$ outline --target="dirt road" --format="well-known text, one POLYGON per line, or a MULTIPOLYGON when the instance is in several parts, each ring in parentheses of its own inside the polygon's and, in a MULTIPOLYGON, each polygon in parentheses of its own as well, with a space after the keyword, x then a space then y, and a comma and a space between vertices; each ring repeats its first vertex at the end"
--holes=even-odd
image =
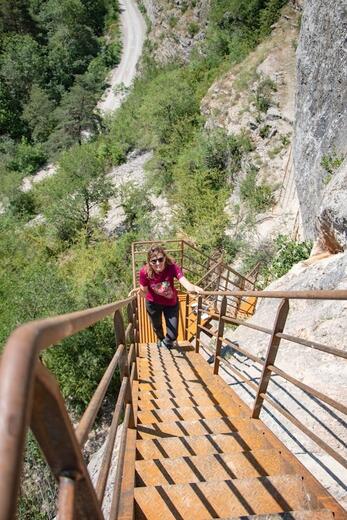
POLYGON ((128 88, 130 86, 135 76, 138 59, 141 55, 146 33, 146 25, 144 19, 137 6, 136 0, 120 0, 121 17, 120 15, 123 38, 122 37, 123 47, 121 61, 119 65, 111 72, 108 80, 110 87, 105 93, 98 105, 98 107, 104 114, 112 111, 119 107, 124 97, 124 92, 114 92, 117 86, 128 88))

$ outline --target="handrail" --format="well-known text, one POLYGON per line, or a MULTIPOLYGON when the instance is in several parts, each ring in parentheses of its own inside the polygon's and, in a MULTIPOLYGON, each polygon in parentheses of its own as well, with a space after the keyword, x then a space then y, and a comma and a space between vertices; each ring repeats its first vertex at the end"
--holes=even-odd
POLYGON ((305 291, 250 291, 246 290, 244 291, 205 291, 201 292, 201 295, 237 296, 264 298, 276 298, 281 299, 285 298, 294 299, 304 299, 323 300, 327 299, 336 300, 347 300, 347 290, 327 290, 305 291))
POLYGON ((343 404, 298 380, 275 365, 276 356, 282 339, 299 344, 305 347, 322 351, 340 358, 347 358, 347 354, 341 350, 309 340, 305 340, 283 332, 289 310, 289 301, 297 299, 318 300, 347 300, 347 290, 322 290, 318 291, 203 291, 199 296, 198 301, 196 331, 196 352, 198 352, 201 344, 201 332, 216 339, 214 362, 214 374, 218 374, 219 363, 225 363, 236 377, 251 387, 256 393, 252 414, 252 418, 259 418, 264 399, 273 406, 290 421, 343 466, 347 469, 347 461, 336 451, 312 432, 283 406, 274 402, 267 394, 268 385, 272 374, 278 375, 308 394, 342 413, 347 414, 347 407, 343 404), (248 296, 266 298, 280 299, 276 317, 272 329, 230 317, 226 315, 226 296, 236 296, 241 297, 248 296), (230 323, 244 326, 269 335, 270 339, 265 359, 261 359, 235 344, 229 339, 224 337, 224 323, 230 323), (229 344, 236 350, 262 366, 262 373, 258 386, 250 381, 229 361, 224 359, 221 354, 221 344, 229 344), (208 312, 209 318, 218 321, 218 329, 209 330, 201 323, 202 305, 202 299, 204 295, 222 296, 222 301, 219 312, 208 312))
MULTIPOLYGON (((91 309, 28 323, 17 328, 10 337, 3 351, 0 368, 0 499, 1 503, 0 520, 14 518, 24 446, 26 432, 34 402, 34 382, 37 376, 39 353, 44 349, 94 324, 109 315, 118 311, 135 300, 136 294, 123 300, 91 309)), ((97 390, 98 396, 93 400, 92 411, 88 411, 87 427, 83 426, 78 431, 79 440, 82 444, 93 417, 95 418, 95 405, 101 403, 101 395, 105 390, 99 386, 97 390)), ((84 477, 89 487, 87 473, 85 469, 84 477)), ((96 497, 91 500, 96 507, 96 497)), ((98 519, 100 515, 94 512, 94 517, 98 519)), ((79 464, 84 472, 83 464, 79 460, 79 464)))

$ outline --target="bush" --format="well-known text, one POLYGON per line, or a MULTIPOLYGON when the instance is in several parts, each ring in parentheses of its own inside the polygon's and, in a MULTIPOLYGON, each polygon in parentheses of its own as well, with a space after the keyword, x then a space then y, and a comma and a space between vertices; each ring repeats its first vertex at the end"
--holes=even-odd
POLYGON ((23 192, 18 190, 10 201, 10 207, 12 212, 15 216, 31 218, 38 213, 34 196, 31 192, 23 192))
POLYGON ((188 31, 190 36, 193 37, 198 33, 200 28, 198 23, 193 21, 188 24, 188 31))
POLYGON ((262 272, 262 276, 264 285, 267 285, 273 281, 283 276, 297 263, 308 258, 312 248, 312 242, 308 241, 304 242, 297 242, 290 239, 290 237, 283 235, 279 235, 276 239, 274 245, 275 251, 271 261, 267 267, 266 266, 262 272))
POLYGON ((258 110, 265 113, 270 107, 272 103, 272 93, 277 90, 276 83, 269 78, 264 78, 259 84, 256 89, 255 104, 258 110))
POLYGON ((340 167, 344 160, 344 156, 342 155, 338 155, 336 151, 335 151, 331 154, 324 154, 321 160, 321 167, 325 170, 326 174, 323 180, 324 183, 327 184, 329 183, 333 175, 339 167, 340 167))
POLYGON ((272 126, 265 124, 267 125, 262 126, 259 130, 259 134, 262 139, 263 137, 263 139, 268 137, 270 133, 271 127, 272 126))
POLYGON ((266 183, 259 184, 258 186, 256 181, 257 173, 257 169, 254 167, 250 168, 240 186, 240 190, 241 200, 247 202, 250 207, 257 212, 261 212, 265 210, 270 207, 274 203, 274 199, 271 186, 266 183))
POLYGON ((8 164, 9 168, 22 173, 28 175, 35 173, 46 161, 47 157, 43 149, 42 145, 39 144, 33 145, 28 142, 26 138, 22 138, 21 142, 17 146, 15 151, 15 155, 12 160, 8 164))

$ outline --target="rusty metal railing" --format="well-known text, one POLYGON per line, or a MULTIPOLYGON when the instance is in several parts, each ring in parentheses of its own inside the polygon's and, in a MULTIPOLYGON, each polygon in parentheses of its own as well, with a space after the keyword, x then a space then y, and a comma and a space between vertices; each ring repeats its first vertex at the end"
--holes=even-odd
POLYGON ((330 346, 284 333, 285 326, 289 310, 289 301, 295 299, 318 300, 347 300, 347 290, 335 290, 332 291, 219 291, 218 295, 223 298, 218 312, 209 312, 210 319, 218 322, 214 328, 209 328, 202 324, 201 318, 203 311, 203 298, 211 294, 216 296, 215 292, 205 292, 198 297, 195 351, 199 352, 202 332, 215 339, 214 365, 213 370, 214 374, 218 374, 221 363, 225 364, 232 373, 255 392, 255 398, 251 414, 252 418, 259 418, 264 401, 268 403, 305 434, 327 453, 347 469, 347 461, 335 450, 309 429, 283 406, 277 403, 266 394, 272 374, 279 376, 313 397, 344 414, 347 414, 347 407, 343 404, 318 391, 295 378, 275 365, 276 358, 282 339, 296 343, 310 349, 318 350, 337 357, 347 359, 347 352, 330 346), (227 311, 227 299, 231 296, 239 297, 274 298, 280 300, 273 326, 269 328, 228 316, 227 311), (269 335, 270 338, 266 354, 264 359, 251 353, 234 342, 224 336, 225 324, 237 325, 252 329, 269 335), (230 345, 236 351, 262 366, 262 373, 258 385, 245 376, 229 361, 222 357, 221 350, 223 345, 230 345))
POLYGON ((125 409, 121 444, 111 509, 110 519, 116 519, 120 498, 120 483, 124 459, 126 429, 134 427, 135 421, 132 404, 131 382, 137 377, 135 359, 136 355, 138 326, 136 308, 136 293, 126 299, 92 309, 29 323, 17 328, 10 337, 2 355, 0 371, 0 520, 15 519, 17 500, 26 434, 29 424, 59 485, 58 512, 60 520, 86 519, 91 520, 103 520, 102 506, 106 483, 110 468, 111 457, 122 410, 125 409), (40 362, 39 353, 44 349, 98 322, 113 313, 116 344, 115 353, 75 431, 54 376, 40 362), (117 366, 120 370, 121 384, 108 437, 102 465, 95 490, 90 479, 81 451, 87 439, 117 366), (125 330, 121 310, 126 308, 129 322, 125 330))

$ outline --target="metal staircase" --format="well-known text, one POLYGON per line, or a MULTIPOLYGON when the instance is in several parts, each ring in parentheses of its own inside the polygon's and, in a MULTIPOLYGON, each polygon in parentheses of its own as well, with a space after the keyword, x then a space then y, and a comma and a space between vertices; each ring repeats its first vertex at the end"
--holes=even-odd
MULTIPOLYGON (((333 347, 295 337, 284 331, 291 298, 347 300, 347 291, 261 292, 254 290, 254 279, 238 274, 220 258, 210 257, 185 241, 169 241, 169 251, 193 280, 205 288, 204 297, 180 294, 181 325, 178 346, 171 351, 157 347, 141 300, 134 293, 124 300, 100 307, 23 325, 12 334, 3 353, 0 368, 0 520, 14 520, 26 432, 31 427, 57 482, 58 490, 58 520, 86 519, 91 520, 196 519, 311 520, 346 519, 347 515, 341 507, 259 419, 264 401, 272 405, 343 466, 347 468, 347 463, 340 454, 310 431, 278 403, 273 402, 266 392, 272 374, 282 377, 319 400, 342 413, 347 413, 347 407, 276 368, 276 356, 282 338, 345 359, 346 353, 333 347), (73 428, 56 381, 39 360, 39 352, 113 314, 115 334, 115 354, 77 427, 73 428), (238 373, 240 378, 257 392, 253 408, 248 408, 218 374, 221 363, 227 363, 235 375, 237 371, 221 354, 223 345, 229 344, 224 332, 227 325, 251 327, 269 336, 268 352, 264 360, 239 347, 232 346, 261 366, 262 374, 258 385, 238 373), (83 449, 109 385, 116 372, 121 381, 97 482, 92 485, 83 456, 83 449), (257 297, 278 299, 279 303, 275 323, 258 326, 244 320, 254 312, 257 297), (108 479, 114 444, 120 422, 122 427, 115 481, 108 479), (199 352, 203 334, 213 340, 214 365, 209 365, 199 352), (112 502, 109 511, 102 510, 107 482, 112 489, 112 502)), ((135 288, 137 273, 148 243, 133 243, 132 266, 135 288)))
POLYGON ((163 351, 154 344, 140 344, 138 363, 137 437, 135 445, 136 456, 134 501, 136 519, 203 519, 244 517, 264 515, 268 518, 276 518, 286 513, 290 519, 334 519, 332 510, 327 509, 329 498, 323 499, 324 490, 317 491, 317 485, 307 472, 259 420, 250 418, 251 412, 219 377, 214 376, 206 363, 188 342, 171 351, 163 351))

